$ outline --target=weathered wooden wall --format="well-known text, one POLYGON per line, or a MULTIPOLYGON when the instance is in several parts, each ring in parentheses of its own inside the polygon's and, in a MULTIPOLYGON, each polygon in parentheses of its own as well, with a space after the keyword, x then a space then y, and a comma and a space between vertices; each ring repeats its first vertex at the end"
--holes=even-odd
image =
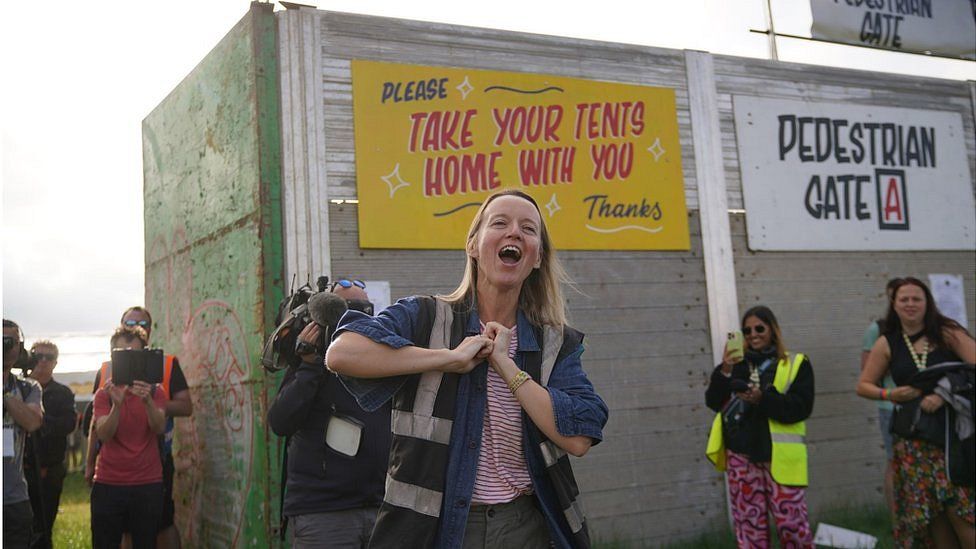
MULTIPOLYGON (((963 274, 970 319, 969 329, 973 333, 976 296, 976 255, 975 251, 909 252, 752 252, 746 245, 748 213, 730 215, 740 313, 759 302, 770 306, 779 317, 789 347, 809 354, 816 373, 817 396, 814 414, 808 425, 811 485, 808 501, 813 511, 843 502, 877 502, 881 496, 881 483, 885 457, 878 428, 876 404, 856 397, 853 392, 859 372, 861 336, 868 325, 885 311, 884 286, 890 277, 911 275, 926 280, 929 273, 963 274)), ((971 177, 976 176, 976 144, 972 101, 966 83, 960 82, 720 56, 713 56, 722 134, 722 148, 730 208, 742 209, 742 190, 732 107, 732 96, 743 95, 959 112, 962 116, 971 177)))
POLYGON ((597 540, 653 545, 694 535, 726 521, 724 482, 704 461, 703 452, 711 414, 703 405, 703 392, 714 363, 715 316, 731 316, 708 299, 703 253, 728 253, 735 265, 717 269, 712 280, 736 291, 731 318, 755 303, 767 303, 779 314, 790 346, 809 353, 817 373, 818 401, 810 423, 812 511, 852 501, 880 501, 882 453, 873 404, 854 396, 862 330, 882 308, 883 285, 891 274, 962 273, 969 303, 973 304, 976 255, 972 252, 912 253, 752 253, 746 247, 739 170, 731 97, 740 94, 952 110, 963 113, 969 158, 976 159, 971 92, 965 83, 816 67, 651 48, 302 9, 279 13, 283 79, 292 82, 283 92, 285 177, 285 227, 287 273, 304 277, 327 274, 390 281, 392 297, 452 290, 462 273, 463 251, 360 250, 358 240, 355 167, 350 66, 351 59, 531 72, 675 89, 692 244, 689 252, 568 252, 560 254, 583 294, 567 292, 572 323, 587 333, 584 366, 612 409, 605 442, 574 463, 583 489, 583 499, 597 540), (721 150, 715 161, 703 158, 709 146, 693 143, 693 134, 708 125, 713 112, 721 150), (700 199, 698 165, 709 169, 704 188, 719 184, 730 212, 713 209, 720 201, 700 199), (705 217, 727 229, 723 242, 721 230, 706 237, 700 228, 705 217), (691 118, 693 101, 710 99, 698 121, 691 118))

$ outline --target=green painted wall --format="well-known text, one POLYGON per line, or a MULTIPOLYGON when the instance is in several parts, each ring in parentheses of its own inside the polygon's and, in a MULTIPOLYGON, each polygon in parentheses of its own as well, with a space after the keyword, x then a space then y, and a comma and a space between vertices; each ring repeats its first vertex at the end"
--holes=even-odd
POLYGON ((154 315, 153 343, 178 356, 189 383, 195 412, 192 417, 178 420, 175 443, 177 524, 186 547, 272 546, 278 517, 279 441, 265 426, 267 405, 276 388, 276 380, 266 375, 260 365, 260 352, 283 292, 280 202, 280 140, 276 26, 271 5, 253 3, 249 12, 143 122, 146 271, 146 303, 154 315))

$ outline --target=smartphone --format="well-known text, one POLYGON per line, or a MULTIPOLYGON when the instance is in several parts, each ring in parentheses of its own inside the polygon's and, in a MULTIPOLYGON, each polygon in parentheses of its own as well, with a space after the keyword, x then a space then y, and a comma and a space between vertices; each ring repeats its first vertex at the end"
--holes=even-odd
POLYGON ((740 330, 736 330, 727 334, 727 348, 732 359, 737 362, 742 360, 744 356, 744 344, 743 335, 740 330))
POLYGON ((112 382, 117 385, 131 385, 134 380, 144 381, 151 384, 162 382, 164 357, 161 349, 145 349, 141 350, 119 349, 113 349, 111 354, 112 362, 112 382))

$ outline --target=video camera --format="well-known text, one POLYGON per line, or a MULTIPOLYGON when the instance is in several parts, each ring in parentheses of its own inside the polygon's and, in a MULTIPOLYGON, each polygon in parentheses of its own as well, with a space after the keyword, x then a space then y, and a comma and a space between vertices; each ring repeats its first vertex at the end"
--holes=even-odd
POLYGON ((29 375, 36 365, 37 361, 26 349, 24 345, 24 337, 18 326, 18 337, 3 335, 3 352, 5 354, 16 345, 20 344, 20 352, 12 368, 21 370, 24 376, 29 375))
POLYGON ((277 327, 266 341, 261 363, 270 374, 292 366, 301 365, 300 355, 313 353, 324 354, 331 336, 339 320, 348 308, 373 315, 373 304, 365 300, 346 300, 329 291, 329 276, 319 276, 316 281, 316 290, 308 283, 293 291, 280 302, 276 319, 277 327), (322 338, 316 345, 312 346, 298 342, 297 337, 310 322, 315 322, 324 328, 322 338))

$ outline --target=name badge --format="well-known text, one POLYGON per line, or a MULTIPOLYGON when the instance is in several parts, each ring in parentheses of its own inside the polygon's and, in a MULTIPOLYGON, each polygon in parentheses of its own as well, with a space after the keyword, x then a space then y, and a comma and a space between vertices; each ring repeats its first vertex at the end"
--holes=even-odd
POLYGON ((357 455, 360 445, 362 436, 363 424, 354 418, 333 414, 329 421, 326 434, 326 444, 335 451, 346 456, 353 457, 357 455))

